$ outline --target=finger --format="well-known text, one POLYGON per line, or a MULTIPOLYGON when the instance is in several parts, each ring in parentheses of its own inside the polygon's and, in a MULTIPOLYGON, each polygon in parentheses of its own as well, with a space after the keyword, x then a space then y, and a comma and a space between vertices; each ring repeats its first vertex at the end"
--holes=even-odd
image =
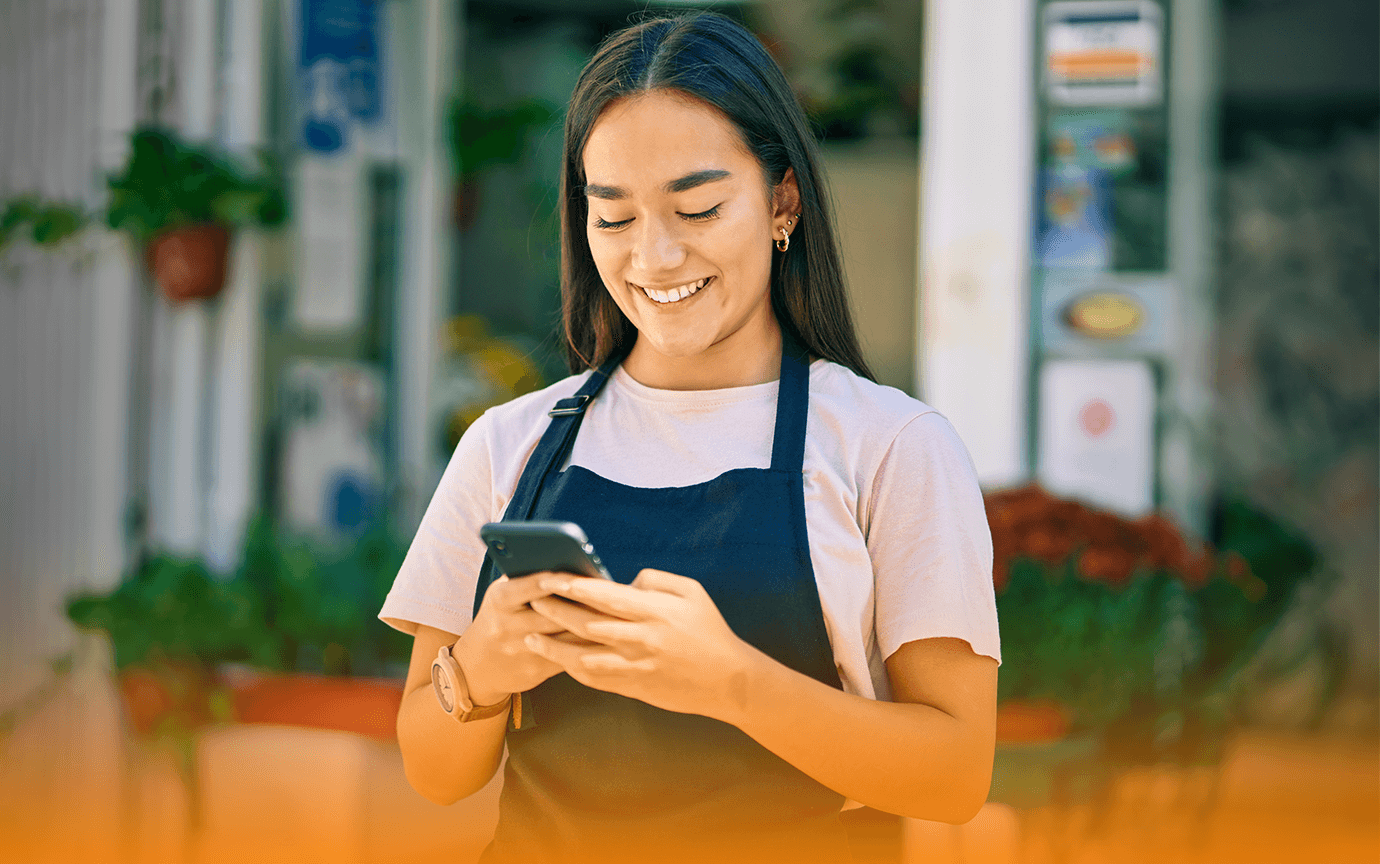
POLYGON ((548 634, 550 638, 557 640, 566 644, 584 647, 588 647, 600 645, 601 643, 588 640, 568 631, 562 631, 552 634, 548 634))
POLYGON ((526 644, 533 652, 559 665, 587 686, 598 686, 598 682, 585 678, 584 673, 596 672, 602 675, 639 674, 655 671, 655 661, 650 658, 629 660, 602 646, 582 646, 570 644, 548 637, 531 634, 526 639, 526 644))
POLYGON ((537 634, 529 634, 524 641, 525 646, 534 653, 568 670, 585 668, 582 661, 583 655, 591 651, 606 652, 610 650, 605 646, 576 644, 565 640, 537 634))
POLYGON ((551 593, 576 601, 608 615, 627 620, 642 620, 659 617, 664 610, 663 605, 655 592, 646 592, 632 586, 591 577, 558 577, 543 581, 551 593))
POLYGON ((557 575, 543 572, 526 575, 514 579, 504 576, 492 583, 488 591, 494 594, 494 605, 500 611, 515 611, 529 604, 532 599, 549 595, 550 592, 542 587, 543 577, 557 575))
POLYGON ((605 675, 637 675, 655 672, 655 661, 649 658, 630 660, 616 653, 600 652, 591 652, 582 656, 581 661, 582 666, 590 672, 605 675))
POLYGON ((587 637, 607 645, 636 645, 647 649, 651 643, 651 630, 647 623, 642 622, 622 621, 605 618, 600 620, 591 621, 584 625, 583 630, 587 637))
POLYGON ((578 634, 585 638, 590 638, 584 628, 589 622, 597 620, 609 620, 607 616, 588 607, 556 596, 533 599, 531 606, 533 610, 551 623, 578 634))
MULTIPOLYGON (((513 620, 506 626, 510 628, 508 632, 515 631, 519 633, 535 632, 549 635, 558 633, 567 629, 564 625, 560 624, 530 608, 524 608, 511 614, 513 620)), ((536 602, 542 602, 539 598, 536 602)))
POLYGON ((671 594, 682 598, 691 597, 703 592, 703 586, 696 579, 650 568, 643 568, 630 586, 646 591, 654 591, 671 594))

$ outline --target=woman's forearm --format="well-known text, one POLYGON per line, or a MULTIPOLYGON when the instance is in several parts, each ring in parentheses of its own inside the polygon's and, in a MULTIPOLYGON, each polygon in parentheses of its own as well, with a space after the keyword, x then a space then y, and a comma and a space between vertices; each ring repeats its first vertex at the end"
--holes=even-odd
POLYGON ((508 714, 461 723, 443 712, 429 685, 406 693, 398 715, 397 732, 407 778, 414 789, 433 802, 448 805, 479 790, 491 779, 501 759, 508 714))
POLYGON ((733 687, 726 719, 768 749, 824 785, 862 804, 898 815, 957 824, 966 822, 982 807, 990 785, 994 741, 991 726, 982 722, 965 722, 931 705, 911 702, 883 702, 848 694, 793 670, 754 650, 754 656, 733 687))
MULTIPOLYGON (((398 714, 397 732, 406 774, 411 785, 426 798, 440 804, 450 804, 479 790, 491 779, 501 760, 508 713, 462 723, 444 712, 434 693, 429 672, 430 662, 442 645, 448 644, 456 637, 438 630, 423 628, 418 632, 406 691, 398 714)), ((470 695, 484 704, 498 701, 499 697, 472 690, 470 695)))

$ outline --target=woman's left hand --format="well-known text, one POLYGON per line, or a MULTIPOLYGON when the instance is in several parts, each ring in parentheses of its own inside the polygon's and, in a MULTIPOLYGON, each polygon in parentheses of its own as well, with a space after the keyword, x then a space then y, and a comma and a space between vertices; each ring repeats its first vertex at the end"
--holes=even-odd
POLYGON ((560 597, 545 597, 531 601, 531 607, 548 619, 596 645, 575 645, 535 633, 527 638, 527 647, 558 664, 577 681, 590 687, 634 698, 663 709, 726 719, 743 699, 750 667, 759 652, 732 632, 703 586, 692 578, 645 568, 630 585, 587 577, 546 576, 541 587, 560 597))

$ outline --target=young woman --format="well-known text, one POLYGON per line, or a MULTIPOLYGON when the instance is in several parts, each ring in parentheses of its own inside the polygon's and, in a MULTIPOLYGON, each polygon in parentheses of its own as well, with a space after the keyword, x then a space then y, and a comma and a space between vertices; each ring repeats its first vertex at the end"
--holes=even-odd
POLYGON ((847 799, 896 814, 959 823, 971 817, 985 800, 992 763, 998 647, 988 527, 971 462, 949 423, 922 402, 872 382, 853 333, 815 142, 789 84, 759 42, 728 18, 704 13, 645 21, 606 40, 579 78, 566 119, 562 222, 564 318, 573 377, 488 411, 460 441, 380 616, 416 638, 397 730, 410 782, 432 801, 452 803, 487 784, 508 748, 499 824, 484 861, 848 861, 839 815, 847 799), (581 525, 616 579, 611 582, 556 573, 493 579, 477 529, 500 518, 571 520, 581 525), (445 663, 462 695, 448 713, 433 688, 432 662, 445 663))

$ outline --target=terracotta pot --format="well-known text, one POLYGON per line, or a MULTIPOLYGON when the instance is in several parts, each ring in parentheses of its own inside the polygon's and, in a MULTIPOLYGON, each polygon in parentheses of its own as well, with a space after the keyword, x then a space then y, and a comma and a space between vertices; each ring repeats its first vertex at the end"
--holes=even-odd
POLYGON ((376 739, 387 740, 395 737, 396 718, 403 694, 403 682, 383 679, 297 675, 269 675, 233 686, 235 713, 239 722, 270 724, 335 730, 359 733, 376 739))
POLYGON ((147 244, 146 257, 150 272, 169 300, 179 302, 193 299, 214 297, 223 289, 226 279, 230 232, 225 226, 217 224, 202 224, 171 229, 158 234, 147 244))
POLYGON ((1003 743, 1027 743, 1056 741, 1068 736, 1070 720, 1066 709, 1056 702, 1045 700, 1007 700, 998 706, 996 725, 996 740, 1003 743))
POLYGON ((130 722, 138 733, 147 735, 155 730, 165 719, 176 718, 183 727, 193 728, 210 721, 209 697, 212 687, 211 679, 204 669, 190 665, 176 664, 160 664, 152 666, 130 666, 120 671, 118 676, 119 688, 130 722))

